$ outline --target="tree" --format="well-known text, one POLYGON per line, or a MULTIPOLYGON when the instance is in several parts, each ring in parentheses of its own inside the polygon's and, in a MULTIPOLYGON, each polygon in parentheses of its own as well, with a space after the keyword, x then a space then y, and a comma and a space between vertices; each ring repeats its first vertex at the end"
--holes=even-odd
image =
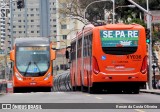
POLYGON ((142 25, 142 26, 146 27, 146 23, 142 20, 138 18, 136 18, 132 19, 130 22, 126 22, 129 24, 132 23, 136 23, 142 25))
MULTIPOLYGON (((72 17, 79 20, 79 21, 84 22, 84 10, 87 6, 90 3, 94 1, 98 1, 96 0, 66 0, 66 3, 70 4, 69 5, 68 7, 64 8, 60 8, 59 11, 60 13, 64 13, 65 14, 69 17, 72 17)), ((97 19, 104 20, 104 9, 107 8, 112 8, 111 5, 112 7, 111 3, 113 2, 105 2, 107 3, 103 2, 105 3, 96 3, 89 6, 86 12, 86 19, 90 22, 94 23, 97 22, 97 19)))
MULTIPOLYGON (((59 12, 67 14, 68 16, 73 17, 76 19, 80 20, 80 21, 84 22, 83 17, 84 10, 88 4, 94 1, 99 1, 97 0, 66 0, 66 3, 70 4, 69 7, 64 8, 59 12)), ((97 19, 104 20, 104 9, 108 9, 106 10, 111 11, 112 9, 112 2, 108 2, 108 1, 106 2, 101 2, 93 4, 92 5, 88 7, 86 14, 86 19, 90 22, 94 23, 97 22, 97 19)), ((118 17, 122 18, 125 21, 123 22, 128 22, 126 21, 128 17, 132 18, 132 19, 136 18, 140 18, 140 14, 143 20, 143 12, 142 12, 137 8, 132 9, 130 8, 117 8, 115 11, 118 17)), ((160 1, 158 0, 149 0, 150 7, 149 7, 151 10, 160 9, 160 1)), ((131 4, 128 0, 115 0, 115 6, 123 6, 131 4)), ((135 2, 146 9, 146 0, 134 0, 135 2)))
MULTIPOLYGON (((62 14, 66 14, 67 17, 70 17, 78 20, 82 22, 84 22, 83 17, 83 9, 80 7, 79 0, 65 0, 66 4, 67 3, 65 7, 63 6, 59 8, 59 13, 62 14)), ((62 5, 61 2, 60 5, 62 5)), ((64 0, 63 1, 64 3, 64 0)))

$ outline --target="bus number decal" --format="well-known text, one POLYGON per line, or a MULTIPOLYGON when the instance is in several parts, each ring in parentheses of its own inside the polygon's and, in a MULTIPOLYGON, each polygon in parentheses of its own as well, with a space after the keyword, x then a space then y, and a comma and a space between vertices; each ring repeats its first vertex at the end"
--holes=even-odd
POLYGON ((31 80, 31 78, 28 78, 24 77, 23 80, 31 80))
POLYGON ((127 55, 127 59, 136 59, 141 60, 141 55, 127 55))

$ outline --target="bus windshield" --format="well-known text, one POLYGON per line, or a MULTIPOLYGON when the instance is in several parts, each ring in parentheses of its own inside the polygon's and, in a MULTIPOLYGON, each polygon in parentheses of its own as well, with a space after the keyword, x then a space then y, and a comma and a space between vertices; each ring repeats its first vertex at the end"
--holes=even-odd
POLYGON ((17 47, 16 50, 16 64, 17 68, 22 75, 28 77, 35 77, 42 76, 46 73, 49 68, 50 65, 49 64, 50 57, 49 54, 49 46, 41 46, 37 47, 33 46, 34 47, 17 47))
POLYGON ((101 42, 102 48, 104 52, 110 54, 123 55, 130 54, 136 52, 138 46, 139 32, 138 30, 101 30, 100 33, 101 42))

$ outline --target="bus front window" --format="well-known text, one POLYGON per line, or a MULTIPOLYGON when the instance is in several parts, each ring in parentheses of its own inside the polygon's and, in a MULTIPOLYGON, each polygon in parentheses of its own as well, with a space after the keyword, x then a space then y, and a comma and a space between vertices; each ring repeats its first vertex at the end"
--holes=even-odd
POLYGON ((44 46, 42 47, 38 46, 40 47, 17 47, 16 50, 16 66, 19 71, 23 76, 30 77, 35 77, 42 76, 46 73, 49 68, 50 64, 49 61, 50 63, 49 49, 49 45, 48 47, 44 46))

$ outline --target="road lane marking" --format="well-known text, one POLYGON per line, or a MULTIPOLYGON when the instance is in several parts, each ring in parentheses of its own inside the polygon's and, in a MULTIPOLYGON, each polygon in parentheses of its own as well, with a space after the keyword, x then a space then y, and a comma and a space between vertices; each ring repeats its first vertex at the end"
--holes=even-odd
POLYGON ((94 97, 98 99, 103 99, 100 97, 94 97))
POLYGON ((138 109, 134 109, 135 111, 140 112, 145 112, 145 111, 138 109))
POLYGON ((65 92, 56 92, 54 93, 62 94, 65 92))
POLYGON ((85 95, 88 96, 92 96, 90 95, 85 95))

